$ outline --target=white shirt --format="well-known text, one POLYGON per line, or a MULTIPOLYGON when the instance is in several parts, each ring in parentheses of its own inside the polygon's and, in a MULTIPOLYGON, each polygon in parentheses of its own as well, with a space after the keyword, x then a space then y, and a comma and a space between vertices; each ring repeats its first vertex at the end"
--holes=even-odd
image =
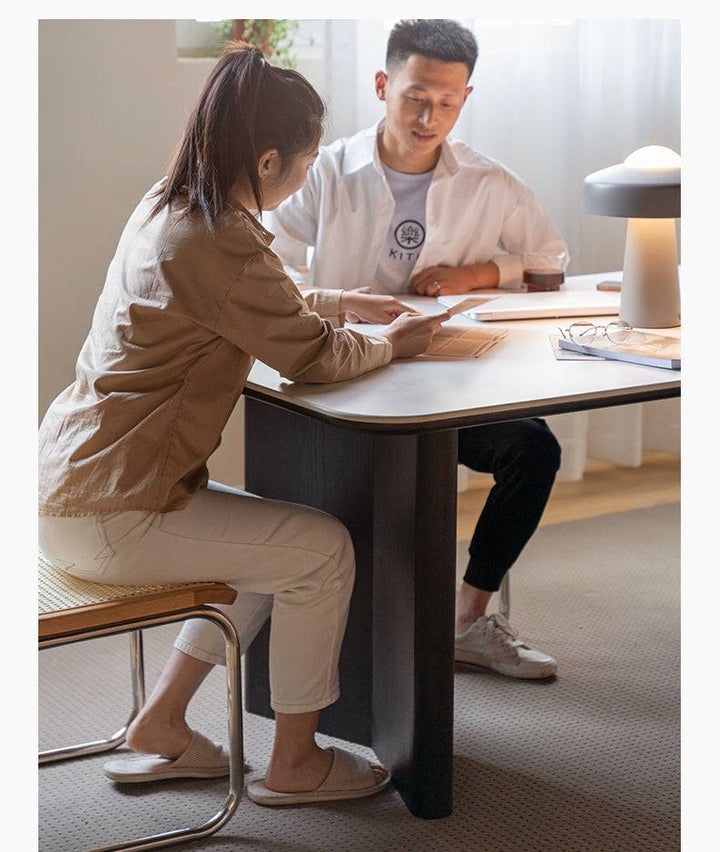
POLYGON ((408 174, 395 171, 383 163, 383 170, 395 202, 394 212, 387 233, 384 246, 379 257, 375 280, 375 288, 385 293, 399 294, 407 292, 411 275, 425 240, 426 228, 426 202, 427 192, 432 180, 434 170, 419 174, 408 174))
MULTIPOLYGON (((383 122, 321 148, 304 186, 272 212, 265 213, 267 228, 277 236, 272 248, 289 268, 294 280, 324 289, 348 289, 361 286, 377 286, 378 265, 396 205, 383 170, 377 146, 377 134, 383 122), (315 247, 309 271, 305 274, 307 247, 315 247)), ((553 221, 530 188, 508 168, 449 136, 442 144, 440 156, 427 193, 425 240, 411 274, 435 265, 458 266, 494 261, 500 269, 500 286, 512 289, 522 286, 522 252, 557 254, 568 249, 553 221)))

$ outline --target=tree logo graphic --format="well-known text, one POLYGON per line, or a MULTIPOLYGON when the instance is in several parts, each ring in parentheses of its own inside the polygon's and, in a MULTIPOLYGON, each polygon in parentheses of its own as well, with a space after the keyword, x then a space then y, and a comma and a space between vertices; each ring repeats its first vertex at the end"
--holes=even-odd
POLYGON ((412 220, 405 220, 399 224, 395 230, 395 239, 399 246, 405 249, 417 249, 423 244, 425 237, 425 231, 423 227, 419 222, 412 220))

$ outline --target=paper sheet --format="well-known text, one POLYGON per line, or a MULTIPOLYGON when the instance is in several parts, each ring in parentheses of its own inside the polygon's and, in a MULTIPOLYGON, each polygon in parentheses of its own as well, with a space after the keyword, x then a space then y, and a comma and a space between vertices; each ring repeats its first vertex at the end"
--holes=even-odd
POLYGON ((492 300, 493 297, 475 297, 467 298, 449 307, 447 311, 450 316, 454 316, 461 313, 468 311, 492 300))
POLYGON ((471 310, 493 300, 497 299, 502 294, 494 293, 491 295, 486 295, 470 297, 462 295, 448 296, 441 296, 436 300, 453 315, 471 310))

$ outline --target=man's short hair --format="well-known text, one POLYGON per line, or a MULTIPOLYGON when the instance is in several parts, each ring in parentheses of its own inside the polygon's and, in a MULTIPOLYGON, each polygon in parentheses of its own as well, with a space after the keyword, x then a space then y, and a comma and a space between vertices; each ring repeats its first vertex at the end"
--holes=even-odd
POLYGON ((386 54, 386 66, 388 70, 406 61, 414 53, 426 58, 449 62, 462 62, 468 67, 468 79, 473 71, 478 56, 478 47, 474 35, 455 21, 446 19, 413 19, 399 21, 393 28, 389 37, 386 54))

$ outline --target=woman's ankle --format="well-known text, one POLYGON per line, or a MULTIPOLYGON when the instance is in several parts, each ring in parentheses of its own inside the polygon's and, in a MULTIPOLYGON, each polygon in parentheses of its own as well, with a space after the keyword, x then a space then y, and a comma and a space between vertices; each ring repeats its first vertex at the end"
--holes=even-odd
POLYGON ((307 753, 301 758, 294 757, 289 759, 284 755, 274 753, 267 768, 265 783, 268 788, 281 792, 306 792, 317 788, 325 779, 329 773, 332 765, 332 755, 328 750, 318 747, 311 753, 307 753))
POLYGON ((126 735, 126 744, 131 750, 142 753, 155 753, 170 757, 177 757, 186 749, 192 736, 192 732, 184 718, 171 717, 151 712, 141 712, 128 728, 126 735))
POLYGON ((326 750, 317 745, 315 742, 302 746, 295 744, 289 746, 276 742, 271 756, 270 765, 278 767, 285 771, 291 771, 296 768, 315 763, 325 759, 326 750))

